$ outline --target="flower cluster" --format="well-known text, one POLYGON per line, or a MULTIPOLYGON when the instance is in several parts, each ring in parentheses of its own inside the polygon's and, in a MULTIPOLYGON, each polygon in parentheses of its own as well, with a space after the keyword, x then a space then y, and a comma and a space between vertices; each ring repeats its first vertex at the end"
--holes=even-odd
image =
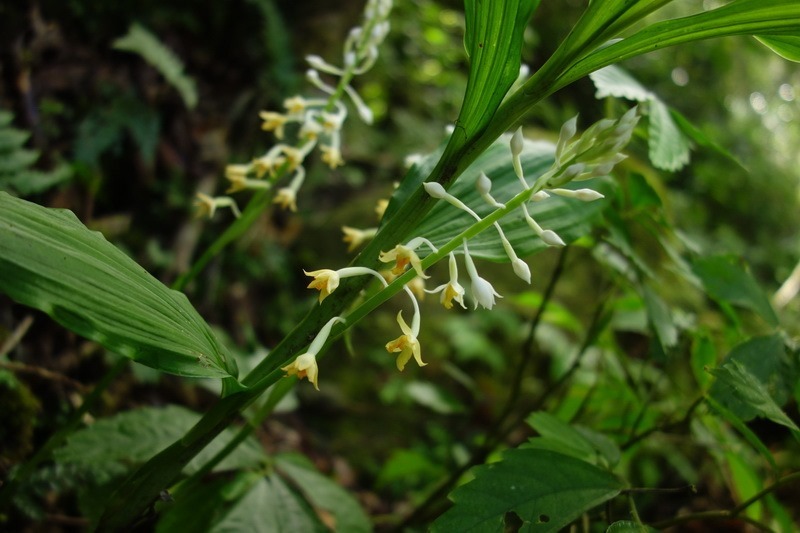
MULTIPOLYGON (((625 156, 619 152, 629 141, 638 119, 637 109, 633 108, 617 120, 605 119, 591 126, 576 139, 577 119, 573 118, 562 127, 551 167, 531 184, 526 180, 521 158, 525 143, 520 128, 511 136, 510 145, 513 169, 521 184, 521 191, 503 204, 491 195, 492 180, 482 172, 475 183, 481 199, 496 210, 504 210, 503 217, 518 208, 534 234, 549 246, 560 247, 566 244, 555 231, 543 228, 530 214, 527 203, 544 201, 554 195, 587 202, 604 198, 601 193, 589 188, 573 189, 562 188, 567 182, 608 174, 625 156)), ((458 265, 454 251, 449 251, 449 281, 431 290, 424 290, 424 280, 428 279, 417 251, 423 244, 441 259, 444 255, 425 237, 416 237, 380 254, 379 259, 390 269, 381 273, 364 267, 349 267, 334 271, 327 269, 305 272, 312 280, 307 287, 319 290, 320 304, 338 287, 341 278, 362 275, 373 275, 386 287, 390 281, 410 270, 417 274, 403 288, 412 300, 414 314, 410 325, 403 319, 402 312, 396 316, 402 335, 386 344, 386 351, 397 355, 396 364, 401 372, 412 358, 421 366, 425 365, 419 340, 421 317, 417 294, 440 294, 439 302, 447 309, 453 309, 454 302, 465 308, 467 290, 459 281, 458 265)), ((488 280, 480 276, 469 250, 467 238, 463 238, 460 243, 451 243, 448 248, 461 247, 468 278, 469 295, 476 309, 480 306, 490 311, 501 297, 488 280)), ((527 283, 531 282, 531 269, 517 254, 498 222, 492 223, 515 274, 527 283)), ((473 209, 451 194, 438 182, 423 183, 425 191, 432 197, 446 202, 467 213, 479 223, 484 221, 473 209)), ((301 355, 292 365, 284 368, 288 375, 304 372, 316 384, 316 365, 308 354, 301 355)), ((351 251, 375 234, 375 229, 361 230, 345 227, 345 239, 351 251)))
MULTIPOLYGON (((248 163, 227 165, 224 176, 230 183, 227 194, 241 191, 270 189, 276 181, 290 175, 289 183, 275 190, 273 202, 290 211, 297 211, 297 196, 307 174, 302 164, 313 149, 318 146, 322 161, 334 170, 344 163, 341 150, 341 131, 348 112, 341 98, 346 94, 354 105, 358 114, 366 123, 371 124, 373 119, 372 112, 350 84, 352 78, 368 71, 374 64, 378 56, 378 47, 389 32, 388 16, 392 7, 392 0, 369 0, 364 10, 364 24, 351 30, 345 42, 341 67, 334 66, 315 55, 306 56, 306 60, 311 68, 306 72, 306 79, 327 96, 320 98, 308 98, 297 95, 283 101, 283 112, 261 110, 262 130, 272 132, 279 142, 264 154, 248 163), (322 80, 320 73, 340 78, 335 87, 322 80), (283 143, 290 126, 297 140, 292 144, 283 143)), ((235 202, 229 197, 210 198, 204 195, 198 201, 200 216, 213 216, 217 207, 230 207, 238 213, 235 202)))

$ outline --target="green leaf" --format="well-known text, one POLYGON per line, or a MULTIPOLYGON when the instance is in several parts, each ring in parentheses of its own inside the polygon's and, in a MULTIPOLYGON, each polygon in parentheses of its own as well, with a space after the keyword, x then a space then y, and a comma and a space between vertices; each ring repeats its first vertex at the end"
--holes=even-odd
POLYGON ((126 35, 114 41, 113 48, 135 53, 139 55, 159 72, 180 94, 186 106, 191 109, 197 104, 198 96, 195 81, 184 73, 184 67, 180 59, 153 34, 138 24, 134 23, 130 27, 126 35))
POLYGON ((317 518, 300 495, 294 492, 280 476, 273 475, 260 480, 212 530, 219 533, 244 531, 269 533, 274 532, 296 532, 323 533, 329 531, 317 518))
POLYGON ((89 231, 70 211, 45 208, 0 192, 0 291, 19 303, 44 311, 63 326, 116 352, 148 366, 177 375, 203 377, 227 377, 236 375, 235 363, 184 295, 167 288, 97 232, 89 231))
MULTIPOLYGON (((481 198, 475 187, 475 183, 481 172, 485 172, 492 181, 492 194, 500 203, 520 192, 520 184, 511 165, 508 143, 511 136, 502 137, 481 155, 453 184, 447 191, 469 206, 482 218, 495 210, 481 198)), ((544 201, 528 204, 529 213, 543 228, 554 230, 567 244, 590 232, 591 223, 607 204, 607 199, 587 203, 554 195, 544 201)), ((439 202, 414 230, 414 234, 426 237, 437 246, 443 245, 459 234, 476 220, 467 213, 444 202, 439 202)), ((506 236, 520 257, 524 257, 548 248, 546 244, 534 234, 526 222, 522 211, 518 209, 506 216, 500 223, 506 236)), ((532 185, 538 176, 551 167, 554 159, 554 147, 551 143, 526 141, 521 159, 526 181, 532 185)), ((495 230, 490 228, 469 241, 470 255, 499 262, 509 262, 508 257, 495 230)), ((392 201, 402 202, 428 175, 418 172, 414 166, 401 185, 392 201)), ((596 179, 569 185, 574 188, 583 187, 593 188, 607 195, 611 194, 612 186, 607 180, 596 179)))
POLYGON ((494 115, 497 108, 519 75, 521 61, 520 54, 524 31, 531 16, 541 0, 506 0, 502 2, 479 0, 465 0, 465 46, 470 59, 470 70, 465 96, 456 126, 464 129, 465 136, 470 137, 485 127, 494 115))
MULTIPOLYGON (((93 484, 102 484, 125 475, 137 465, 141 464, 185 434, 200 420, 200 415, 183 407, 172 405, 161 408, 149 407, 127 411, 98 421, 91 425, 72 434, 64 445, 53 453, 57 463, 71 468, 93 484)), ((245 441, 216 467, 215 471, 221 471, 260 466, 265 462, 265 455, 256 439, 252 437, 245 441)), ((226 430, 188 464, 184 472, 190 474, 198 469, 224 447, 236 434, 235 428, 231 427, 226 430)))
MULTIPOLYGON (((788 355, 782 336, 775 335, 754 338, 735 347, 723 362, 722 366, 731 363, 739 363, 751 374, 766 387, 772 397, 779 405, 783 405, 791 399, 795 385, 800 377, 800 364, 795 353, 788 355)), ((731 396, 732 391, 728 388, 716 383, 710 390, 711 395, 744 420, 750 420, 755 414, 744 405, 731 396)))
POLYGON ((649 153, 650 160, 656 168, 671 171, 676 171, 688 164, 690 156, 690 143, 673 120, 668 106, 659 99, 655 94, 648 90, 623 69, 615 65, 611 65, 589 74, 597 90, 595 95, 598 99, 610 96, 648 103, 645 109, 649 117, 648 137, 649 153))
MULTIPOLYGON (((238 472, 231 478, 218 478, 210 480, 193 488, 191 492, 184 492, 173 502, 164 507, 155 530, 158 533, 167 533, 177 531, 220 531, 219 522, 226 522, 226 514, 233 512, 242 505, 246 504, 245 500, 250 492, 254 492, 255 485, 263 481, 263 476, 252 472, 238 472)), ((247 531, 267 531, 256 527, 247 527, 247 531)))
POLYGON ((655 533, 657 530, 649 526, 638 524, 632 521, 618 521, 613 523, 606 529, 606 533, 655 533))
POLYGON ((746 308, 755 312, 772 326, 778 326, 778 318, 766 296, 753 278, 743 267, 741 260, 733 256, 716 256, 705 258, 701 258, 693 263, 692 270, 701 280, 706 290, 711 297, 719 301, 746 308))
POLYGON ((304 456, 293 454, 283 454, 275 457, 275 466, 278 471, 289 483, 297 488, 314 509, 318 509, 318 514, 332 516, 331 524, 334 531, 359 533, 372 531, 369 519, 357 501, 345 490, 337 484, 318 472, 304 456))
POLYGON ((450 496, 455 505, 431 525, 431 531, 453 532, 502 532, 506 513, 515 513, 523 523, 519 531, 540 533, 558 531, 585 512, 618 495, 624 486, 615 476, 590 464, 566 455, 550 451, 530 449, 514 449, 504 453, 501 462, 480 466, 472 470, 475 476, 474 480, 456 489, 450 496))
POLYGON ((777 464, 770 450, 752 430, 747 425, 744 421, 731 411, 715 400, 713 396, 707 396, 706 400, 711 407, 725 420, 739 432, 751 446, 757 450, 767 461, 774 470, 778 469, 777 464))
POLYGON ((12 188, 22 196, 26 196, 39 193, 47 190, 59 184, 64 183, 73 177, 73 170, 68 164, 62 164, 47 172, 32 170, 27 170, 14 175, 6 181, 12 188))
MULTIPOLYGON (((758 416, 767 418, 792 430, 800 441, 800 429, 782 410, 772 397, 766 386, 741 363, 734 360, 716 369, 711 370, 721 387, 725 391, 728 402, 732 398, 737 400, 751 416, 741 416, 746 420, 758 416)), ((740 412, 743 407, 739 407, 740 412)))
MULTIPOLYGON (((603 67, 655 50, 699 40, 731 35, 757 35, 764 37, 795 35, 800 33, 800 4, 794 0, 737 0, 717 8, 693 15, 654 23, 629 36, 594 51, 568 67, 553 90, 563 87, 603 67)), ((602 1, 592 5, 604 5, 602 1)))
POLYGON ((664 103, 657 99, 652 99, 649 106, 649 121, 648 136, 649 156, 651 161, 656 168, 673 172, 681 169, 689 163, 691 144, 678 127, 673 120, 669 109, 664 103))
POLYGON ((642 290, 642 296, 646 307, 649 320, 664 353, 666 354, 678 344, 678 331, 672 319, 672 315, 668 306, 653 290, 646 286, 642 290))
POLYGON ((554 415, 544 412, 537 412, 528 416, 526 422, 542 436, 530 439, 526 447, 533 447, 539 449, 547 449, 572 456, 587 462, 596 463, 602 458, 606 465, 611 466, 615 465, 620 459, 620 451, 614 442, 601 434, 585 428, 571 426, 554 415))
POLYGON ((800 62, 800 37, 793 35, 773 35, 769 36, 755 36, 757 40, 785 59, 795 62, 800 62))

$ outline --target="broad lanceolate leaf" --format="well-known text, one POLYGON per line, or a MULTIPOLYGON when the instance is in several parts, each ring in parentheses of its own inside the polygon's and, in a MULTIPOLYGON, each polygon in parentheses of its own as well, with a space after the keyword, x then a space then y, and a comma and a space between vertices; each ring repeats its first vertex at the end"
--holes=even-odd
POLYGON ((516 449, 505 452, 500 462, 484 465, 474 469, 475 479, 455 490, 450 496, 455 505, 432 524, 432 532, 503 532, 505 513, 515 513, 523 524, 519 531, 540 533, 558 531, 585 512, 616 496, 624 486, 616 477, 606 471, 578 459, 552 451, 531 449, 516 449))
POLYGON ((490 121, 500 103, 518 76, 520 67, 520 52, 525 28, 531 15, 538 5, 540 0, 507 0, 501 1, 465 0, 465 19, 466 25, 465 44, 470 60, 470 70, 465 97, 456 127, 463 127, 468 137, 480 130, 490 121))
POLYGON ((692 265, 692 270, 701 280, 708 294, 714 299, 749 309, 757 313, 769 324, 773 326, 778 326, 778 318, 766 296, 751 275, 743 268, 739 259, 731 256, 715 256, 717 257, 701 258, 692 265))
MULTIPOLYGON (((456 181, 448 191, 469 206, 480 216, 486 216, 494 210, 480 196, 474 186, 478 177, 482 171, 492 180, 492 194, 497 201, 504 202, 521 191, 520 183, 512 168, 507 135, 503 136, 481 155, 456 181)), ((567 243, 587 234, 591 227, 590 223, 608 203, 605 199, 587 203, 554 195, 544 201, 528 204, 529 213, 543 228, 553 230, 567 243)), ((459 234, 476 220, 468 214, 441 200, 421 222, 412 234, 428 238, 437 246, 443 245, 459 234)), ((505 234, 520 257, 525 257, 548 247, 529 227, 522 212, 519 208, 507 216, 500 222, 505 234)), ((551 143, 526 141, 522 155, 522 164, 527 182, 532 185, 538 176, 551 167, 554 159, 554 147, 551 143)), ((508 258, 495 229, 490 228, 469 241, 470 255, 500 262, 507 262, 508 258)), ((416 166, 405 179, 396 193, 400 200, 416 188, 426 176, 415 171, 416 166)), ((581 181, 580 187, 593 188, 608 196, 612 191, 611 183, 603 180, 581 181)))
POLYGON ((0 192, 0 291, 19 303, 42 310, 65 327, 133 360, 163 371, 185 376, 208 377, 227 377, 236 375, 235 364, 184 295, 166 287, 98 233, 88 230, 70 211, 45 208, 0 192))
POLYGON ((800 36, 794 35, 775 35, 771 36, 755 36, 763 44, 785 59, 796 62, 800 62, 800 36))
POLYGON ((699 40, 731 35, 758 35, 762 37, 797 35, 800 31, 800 3, 795 0, 739 0, 725 4, 721 7, 691 16, 654 23, 627 37, 597 50, 586 56, 571 67, 560 79, 556 88, 560 88, 569 84, 598 69, 653 50, 699 40))

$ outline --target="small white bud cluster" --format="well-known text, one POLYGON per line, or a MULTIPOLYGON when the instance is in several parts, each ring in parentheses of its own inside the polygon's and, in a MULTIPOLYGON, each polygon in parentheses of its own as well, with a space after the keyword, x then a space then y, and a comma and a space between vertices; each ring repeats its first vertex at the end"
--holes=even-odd
MULTIPOLYGON (((555 150, 555 160, 551 168, 530 185, 525 178, 522 157, 525 147, 525 142, 521 128, 516 130, 509 141, 513 169, 527 197, 515 197, 527 224, 546 245, 554 247, 563 247, 566 243, 554 230, 543 228, 530 214, 526 203, 543 201, 554 195, 586 202, 596 201, 604 197, 601 193, 590 188, 570 189, 560 187, 571 181, 605 174, 626 157, 619 152, 629 141, 638 119, 635 106, 618 120, 604 119, 593 125, 577 140, 573 140, 577 132, 577 117, 572 118, 562 126, 555 150)), ((467 269, 472 282, 472 295, 476 306, 481 305, 489 309, 494 305, 494 298, 499 296, 485 279, 481 278, 469 254, 465 239, 463 246, 467 269)), ((515 274, 527 283, 531 283, 531 272, 529 266, 518 256, 499 223, 495 222, 494 227, 515 274)), ((483 220, 473 209, 447 191, 439 182, 422 183, 425 190, 432 197, 446 202, 466 212, 478 221, 483 220)), ((506 204, 500 202, 491 195, 492 180, 481 171, 474 186, 485 203, 496 209, 507 209, 506 204)))
POLYGON ((591 126, 576 140, 572 141, 577 131, 577 117, 573 117, 562 127, 556 147, 556 158, 553 167, 539 179, 542 185, 548 189, 559 187, 571 181, 581 180, 608 174, 615 166, 627 157, 619 152, 628 144, 639 118, 637 107, 633 107, 618 120, 606 119, 601 120, 591 126))

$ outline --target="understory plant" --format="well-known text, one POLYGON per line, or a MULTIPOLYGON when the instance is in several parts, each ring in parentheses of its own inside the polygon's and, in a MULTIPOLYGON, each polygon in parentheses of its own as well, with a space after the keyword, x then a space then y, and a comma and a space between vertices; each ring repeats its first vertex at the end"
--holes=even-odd
MULTIPOLYGON (((536 25, 537 0, 464 1, 464 43, 470 67, 460 112, 433 153, 410 155, 406 172, 388 198, 378 201, 376 226, 356 219, 342 227, 344 242, 355 256, 349 264, 308 264, 303 272, 313 303, 291 331, 245 372, 225 336, 201 317, 186 294, 201 273, 271 209, 291 218, 322 215, 309 188, 309 165, 318 158, 331 172, 347 165, 348 126, 353 119, 372 126, 375 115, 356 88, 380 59, 380 49, 391 32, 392 0, 367 0, 361 23, 346 34, 338 61, 306 56, 308 92, 283 97, 282 108, 260 111, 260 126, 275 143, 264 152, 226 166, 218 191, 196 193, 196 215, 230 222, 169 288, 69 211, 40 206, 17 197, 26 186, 21 177, 0 193, 0 291, 16 302, 42 311, 65 328, 121 356, 44 445, 7 471, 0 493, 2 512, 33 507, 37 487, 50 478, 72 478, 82 512, 96 530, 118 531, 143 525, 157 530, 352 531, 429 528, 435 531, 557 531, 569 526, 582 531, 645 531, 690 523, 746 522, 764 530, 791 531, 799 519, 789 490, 800 478, 796 414, 800 360, 793 336, 739 256, 703 253, 671 219, 660 175, 687 167, 693 147, 733 156, 617 63, 655 51, 719 37, 754 38, 788 60, 800 60, 800 4, 790 0, 739 0, 705 3, 692 14, 670 18, 671 0, 596 0, 574 9, 574 24, 552 53, 533 73, 521 61, 526 32, 536 25), (395 332, 375 343, 387 367, 419 376, 436 367, 466 390, 474 402, 488 401, 491 420, 483 432, 459 439, 442 436, 439 466, 412 451, 394 456, 396 470, 384 469, 385 484, 401 487, 413 476, 427 477, 401 514, 371 522, 354 497, 316 469, 310 458, 294 452, 267 453, 254 435, 296 387, 325 391, 333 365, 359 373, 364 362, 329 348, 336 343, 362 346, 373 336, 358 324, 386 314, 395 332), (131 410, 87 423, 87 415, 129 360, 167 374, 218 381, 219 398, 202 415, 176 405, 131 410), (516 348, 501 350, 500 368, 511 368, 500 398, 483 399, 481 385, 425 340, 446 335, 440 309, 475 323, 447 334, 456 357, 486 323, 508 321, 503 309, 518 309, 516 348), (534 129, 526 116, 562 89, 588 77, 604 107, 602 119, 572 116, 555 132, 534 129), (555 295, 573 271, 589 280, 568 303, 555 295), (711 508, 694 505, 705 497, 711 508)), ((429 382, 400 388, 439 412, 456 412, 458 404, 429 382)), ((476 357, 491 361, 492 339, 486 338, 476 357)), ((0 129, 0 150, 12 140, 0 129)))

